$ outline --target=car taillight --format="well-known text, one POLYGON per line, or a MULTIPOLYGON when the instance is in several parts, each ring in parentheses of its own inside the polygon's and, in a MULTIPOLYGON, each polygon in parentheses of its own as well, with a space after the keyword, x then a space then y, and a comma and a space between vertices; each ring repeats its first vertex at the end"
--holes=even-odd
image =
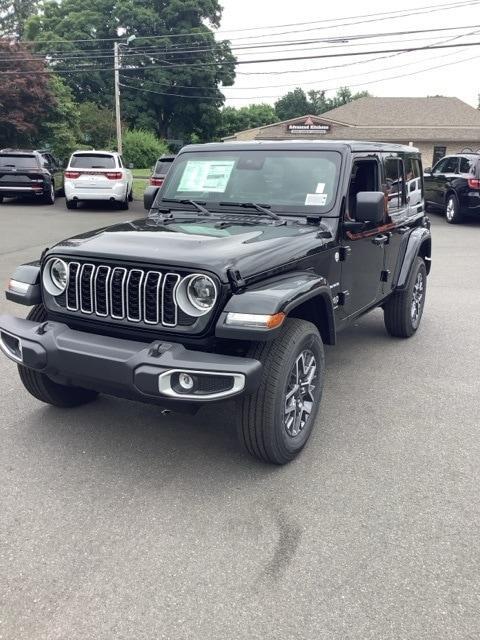
POLYGON ((151 177, 150 180, 150 185, 152 186, 156 186, 160 187, 162 186, 164 182, 164 178, 159 178, 151 177))
POLYGON ((474 178, 469 178, 468 180, 468 184, 469 188, 474 189, 480 190, 480 179, 474 178))
POLYGON ((110 180, 118 180, 122 179, 122 172, 106 172, 104 175, 110 180))
POLYGON ((64 177, 68 179, 76 179, 80 177, 81 173, 82 172, 74 171, 65 171, 64 173, 64 177))

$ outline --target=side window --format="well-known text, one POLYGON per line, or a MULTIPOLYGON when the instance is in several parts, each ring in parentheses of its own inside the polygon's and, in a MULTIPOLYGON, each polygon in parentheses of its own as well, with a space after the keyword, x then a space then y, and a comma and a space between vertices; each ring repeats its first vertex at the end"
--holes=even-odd
POLYGON ((449 159, 448 158, 444 158, 436 165, 434 166, 433 171, 432 173, 435 174, 444 173, 449 159))
POLYGON ((462 174, 470 174, 472 171, 472 165, 469 159, 464 157, 460 157, 460 163, 459 172, 462 174))
POLYGON ((351 220, 355 220, 356 212, 356 197, 358 193, 365 191, 379 191, 379 164, 377 160, 369 159, 355 161, 353 164, 349 190, 348 205, 348 216, 351 220))
POLYGON ((385 159, 384 166, 384 182, 383 189, 385 194, 387 211, 389 215, 398 211, 406 205, 406 201, 404 179, 404 165, 402 159, 392 157, 385 159))
POLYGON ((443 167, 441 171, 439 172, 447 174, 458 173, 459 159, 457 156, 453 156, 445 158, 443 167))

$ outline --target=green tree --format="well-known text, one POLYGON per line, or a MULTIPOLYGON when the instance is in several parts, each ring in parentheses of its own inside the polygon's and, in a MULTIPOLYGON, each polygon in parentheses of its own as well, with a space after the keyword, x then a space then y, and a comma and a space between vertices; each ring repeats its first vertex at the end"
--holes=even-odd
POLYGON ((149 131, 135 129, 126 131, 123 137, 123 156, 126 163, 131 164, 136 168, 144 168, 152 166, 161 155, 169 152, 168 146, 164 141, 157 138, 154 134, 149 131))
POLYGON ((18 38, 22 38, 27 20, 33 15, 37 14, 39 0, 0 0, 0 36, 14 36, 18 38))
POLYGON ((332 109, 343 105, 363 97, 371 97, 371 94, 367 91, 363 91, 354 93, 347 87, 342 87, 338 89, 336 95, 331 99, 329 109, 332 109))
POLYGON ((298 87, 297 88, 289 92, 281 98, 275 103, 275 112, 280 120, 286 120, 305 115, 310 113, 311 105, 304 90, 298 87))
POLYGON ((39 128, 36 146, 46 147, 50 148, 57 157, 65 161, 74 150, 78 147, 80 135, 78 106, 74 100, 72 91, 58 76, 52 75, 50 82, 50 88, 53 94, 54 100, 46 116, 43 120, 39 128))
POLYGON ((237 132, 274 123, 278 121, 278 117, 273 107, 268 104, 261 103, 259 104, 252 104, 241 108, 225 107, 221 113, 221 122, 217 133, 219 138, 230 136, 237 132))
POLYGON ((78 118, 79 140, 81 144, 90 146, 99 149, 111 147, 115 136, 115 112, 109 108, 100 106, 92 102, 83 102, 78 107, 78 118))
POLYGON ((135 35, 136 39, 129 48, 123 47, 122 70, 122 113, 129 127, 153 129, 161 137, 188 139, 194 133, 202 140, 209 139, 220 123, 220 106, 225 102, 219 86, 230 86, 234 80, 235 61, 228 42, 216 42, 213 29, 220 25, 221 9, 218 0, 146 0, 139 2, 127 0, 64 0, 60 2, 45 2, 42 13, 30 18, 27 27, 28 38, 36 41, 37 51, 51 51, 53 47, 59 52, 51 63, 52 67, 73 70, 63 76, 79 102, 87 101, 111 108, 113 104, 113 42, 102 39, 135 35), (72 44, 62 40, 90 39, 89 42, 72 44), (79 47, 86 58, 74 59, 79 47), (189 35, 177 37, 180 33, 189 35))

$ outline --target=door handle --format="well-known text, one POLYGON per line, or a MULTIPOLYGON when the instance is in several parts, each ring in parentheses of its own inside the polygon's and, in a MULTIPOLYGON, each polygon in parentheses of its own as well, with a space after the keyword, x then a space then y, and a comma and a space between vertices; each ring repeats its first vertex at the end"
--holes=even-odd
POLYGON ((386 235, 382 234, 374 237, 372 241, 375 245, 379 246, 387 243, 389 239, 390 238, 386 235))

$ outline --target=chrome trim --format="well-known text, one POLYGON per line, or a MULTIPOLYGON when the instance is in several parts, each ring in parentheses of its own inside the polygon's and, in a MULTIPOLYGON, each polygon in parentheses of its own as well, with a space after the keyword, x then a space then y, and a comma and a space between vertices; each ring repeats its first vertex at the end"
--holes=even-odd
POLYGON ((127 268, 118 267, 114 267, 112 271, 110 279, 110 289, 109 287, 110 295, 110 300, 111 312, 110 314, 113 319, 125 319, 125 281, 127 272, 127 268), (121 291, 122 313, 121 317, 113 314, 113 298, 112 287, 113 283, 114 275, 116 271, 123 271, 123 276, 121 284, 121 291))
POLYGON ((127 320, 134 322, 140 322, 142 319, 142 284, 144 276, 144 271, 135 268, 130 270, 127 279, 125 290, 126 304, 127 316, 127 320), (130 302, 129 287, 131 276, 135 273, 140 273, 140 279, 138 285, 138 294, 139 298, 138 311, 138 319, 130 315, 130 302))
MULTIPOLYGON (((160 287, 162 283, 162 273, 158 271, 148 271, 145 275, 144 284, 143 299, 144 303, 143 308, 143 320, 145 324, 157 325, 160 321, 159 305, 160 303, 160 287), (146 291, 149 276, 153 274, 154 275, 158 275, 158 279, 156 289, 156 297, 157 301, 156 308, 156 320, 152 321, 147 319, 146 306, 146 298, 147 300, 146 291)), ((163 311, 163 305, 162 308, 163 311)))
POLYGON ((243 390, 245 386, 245 375, 243 374, 228 372, 219 372, 200 370, 178 369, 172 369, 159 375, 159 392, 170 397, 185 399, 204 400, 221 398, 236 394, 243 390), (229 376, 233 378, 233 385, 231 389, 218 393, 197 395, 193 394, 180 394, 174 391, 170 385, 171 376, 177 373, 195 374, 222 377, 229 376))
POLYGON ((94 306, 95 314, 101 317, 108 317, 109 313, 109 304, 110 298, 108 294, 109 286, 109 280, 111 272, 111 268, 106 265, 101 265, 96 267, 94 279, 94 306), (107 273, 105 281, 105 295, 106 313, 101 313, 98 311, 97 298, 98 300, 97 291, 97 279, 101 269, 107 269, 107 273))
POLYGON ((79 311, 79 289, 78 282, 80 270, 81 270, 80 263, 76 262, 68 262, 68 282, 66 290, 66 308, 71 311, 79 311), (70 280, 71 267, 76 265, 77 267, 75 278, 75 307, 69 306, 68 299, 68 291, 70 280))
POLYGON ((179 285, 182 279, 179 274, 168 272, 164 274, 162 289, 161 304, 161 321, 162 325, 169 327, 173 327, 177 325, 178 321, 178 306, 176 300, 176 292, 179 285), (173 288, 172 293, 172 297, 174 309, 174 318, 175 318, 173 323, 167 323, 164 318, 165 300, 165 286, 168 276, 174 276, 177 280, 173 288))
POLYGON ((0 348, 4 353, 8 357, 12 360, 18 363, 23 363, 23 349, 21 339, 7 331, 1 330, 0 333, 0 348), (4 342, 2 335, 3 333, 18 341, 19 345, 20 354, 20 358, 16 356, 4 342))
POLYGON ((84 263, 81 268, 80 273, 79 283, 78 290, 78 296, 80 300, 80 309, 82 313, 91 314, 94 312, 93 286, 93 278, 95 271, 95 265, 88 263, 84 263), (92 269, 89 280, 90 288, 90 294, 91 310, 86 310, 83 305, 82 288, 82 280, 84 271, 86 267, 91 267, 92 269))

